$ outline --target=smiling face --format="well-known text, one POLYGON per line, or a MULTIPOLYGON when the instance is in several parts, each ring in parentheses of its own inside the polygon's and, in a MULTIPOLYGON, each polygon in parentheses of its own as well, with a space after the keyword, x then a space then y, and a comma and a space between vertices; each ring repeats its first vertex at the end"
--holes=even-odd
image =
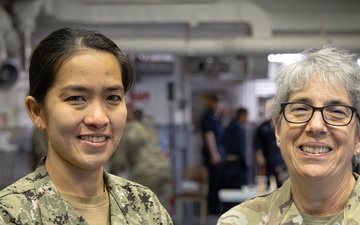
POLYGON ((125 123, 127 115, 126 105, 122 81, 122 76, 120 66, 116 58, 111 54, 104 52, 92 50, 84 50, 79 52, 64 63, 60 68, 56 76, 55 83, 46 95, 44 104, 40 109, 39 117, 32 119, 36 124, 40 123, 45 131, 48 142, 48 160, 56 161, 60 164, 85 170, 92 170, 101 168, 111 156, 119 143, 125 123))
MULTIPOLYGON (((355 115, 349 125, 345 126, 332 126, 325 123, 319 111, 316 111, 309 122, 302 124, 293 124, 288 122, 283 118, 279 127, 276 128, 276 136, 279 141, 281 150, 283 157, 292 176, 313 180, 319 180, 328 177, 342 177, 347 173, 352 173, 352 157, 356 149, 359 149, 359 138, 357 135, 356 116, 355 115)), ((344 87, 334 87, 326 84, 316 78, 312 78, 305 88, 291 93, 287 102, 304 102, 312 105, 316 107, 320 107, 332 104, 342 104, 351 106, 352 104, 348 93, 344 87)))

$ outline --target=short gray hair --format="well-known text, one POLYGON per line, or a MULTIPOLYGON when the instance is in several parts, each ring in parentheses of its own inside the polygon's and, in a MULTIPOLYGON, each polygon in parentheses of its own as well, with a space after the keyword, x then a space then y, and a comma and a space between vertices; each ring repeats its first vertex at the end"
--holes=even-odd
MULTIPOLYGON (((275 81, 277 88, 274 98, 273 111, 273 120, 280 118, 281 104, 288 101, 290 93, 304 88, 310 80, 314 76, 335 87, 343 84, 348 91, 353 106, 360 112, 360 69, 356 59, 356 54, 347 50, 331 46, 323 46, 319 48, 310 48, 302 52, 302 58, 294 63, 282 66, 279 70, 275 81)), ((359 123, 358 126, 358 134, 359 130, 359 123)))

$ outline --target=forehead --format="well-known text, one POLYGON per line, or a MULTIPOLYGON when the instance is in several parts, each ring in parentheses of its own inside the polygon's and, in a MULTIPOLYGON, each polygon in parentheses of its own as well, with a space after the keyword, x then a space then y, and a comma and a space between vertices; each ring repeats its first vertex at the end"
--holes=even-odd
POLYGON ((351 99, 348 90, 345 85, 339 82, 335 85, 323 80, 318 77, 312 77, 307 83, 303 85, 303 87, 298 89, 291 92, 289 96, 289 101, 303 101, 307 102, 311 104, 316 104, 325 105, 333 103, 340 103, 344 104, 351 105, 351 99))
POLYGON ((114 55, 105 51, 100 51, 89 49, 79 51, 75 54, 69 57, 65 60, 63 62, 60 66, 57 72, 57 75, 61 73, 68 72, 72 72, 76 71, 85 75, 89 72, 96 72, 105 73, 117 72, 115 73, 121 72, 121 68, 120 64, 117 59, 114 55))
POLYGON ((113 55, 104 51, 81 51, 66 60, 59 69, 57 73, 52 86, 48 91, 73 90, 85 90, 100 91, 109 89, 111 87, 117 87, 123 90, 121 67, 116 57, 113 55))

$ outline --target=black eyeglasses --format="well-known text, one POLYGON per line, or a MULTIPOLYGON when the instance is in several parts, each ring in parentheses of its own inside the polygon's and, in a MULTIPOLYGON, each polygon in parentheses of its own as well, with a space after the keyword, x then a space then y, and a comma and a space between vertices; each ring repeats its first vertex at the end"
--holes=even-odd
POLYGON ((357 113, 357 109, 351 106, 343 105, 330 105, 322 107, 315 107, 306 103, 296 102, 281 103, 281 112, 287 122, 297 124, 306 123, 311 120, 315 111, 318 110, 320 111, 323 119, 327 124, 335 126, 344 126, 348 125, 351 121, 354 113, 357 113))

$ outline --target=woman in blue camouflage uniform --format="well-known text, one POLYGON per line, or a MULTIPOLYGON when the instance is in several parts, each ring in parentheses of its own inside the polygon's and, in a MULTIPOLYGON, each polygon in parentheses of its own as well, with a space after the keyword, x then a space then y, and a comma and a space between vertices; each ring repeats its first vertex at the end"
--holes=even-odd
POLYGON ((34 51, 31 58, 29 67, 30 93, 25 102, 29 114, 36 127, 44 132, 47 142, 47 156, 43 158, 34 172, 21 179, 0 192, 0 224, 135 224, 172 224, 170 216, 160 203, 155 195, 147 188, 141 185, 107 173, 104 169, 105 164, 114 152, 121 138, 127 115, 125 93, 130 89, 134 78, 133 69, 128 59, 116 44, 98 32, 78 29, 63 28, 52 33, 41 42, 34 51))
POLYGON ((356 55, 346 50, 329 46, 325 46, 320 48, 310 49, 304 52, 302 59, 281 69, 276 79, 277 87, 273 111, 273 117, 277 142, 291 177, 278 189, 271 193, 250 199, 224 213, 219 220, 218 224, 237 224, 241 225, 254 224, 266 224, 273 225, 277 224, 310 225, 318 224, 339 225, 360 225, 360 182, 359 175, 353 172, 353 167, 360 153, 360 137, 359 120, 360 98, 360 70, 356 60, 356 55))

